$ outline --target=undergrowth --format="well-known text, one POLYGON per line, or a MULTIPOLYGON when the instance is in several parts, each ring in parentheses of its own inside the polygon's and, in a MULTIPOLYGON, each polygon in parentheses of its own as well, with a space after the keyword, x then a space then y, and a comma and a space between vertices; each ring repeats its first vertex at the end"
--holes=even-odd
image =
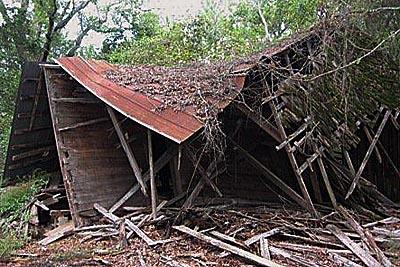
POLYGON ((29 180, 10 187, 0 187, 0 259, 6 258, 14 251, 24 245, 29 238, 27 232, 23 230, 24 227, 30 218, 29 211, 26 207, 36 193, 45 186, 48 180, 49 176, 41 172, 33 174, 29 180))

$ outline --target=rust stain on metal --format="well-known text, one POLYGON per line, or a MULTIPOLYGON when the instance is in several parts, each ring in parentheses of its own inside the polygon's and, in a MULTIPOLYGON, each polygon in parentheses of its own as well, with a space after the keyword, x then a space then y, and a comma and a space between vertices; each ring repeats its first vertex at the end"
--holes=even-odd
MULTIPOLYGON (((131 119, 144 126, 178 143, 183 142, 203 127, 203 123, 196 118, 188 111, 176 111, 171 108, 167 108, 157 112, 157 108, 161 106, 162 102, 117 84, 105 78, 104 73, 114 68, 114 66, 103 61, 92 60, 88 60, 78 57, 66 57, 58 60, 57 63, 69 74, 82 85, 104 102, 131 119)), ((239 90, 243 87, 244 81, 244 77, 238 76, 235 80, 239 90)), ((222 109, 226 107, 229 103, 219 103, 218 106, 222 109)))

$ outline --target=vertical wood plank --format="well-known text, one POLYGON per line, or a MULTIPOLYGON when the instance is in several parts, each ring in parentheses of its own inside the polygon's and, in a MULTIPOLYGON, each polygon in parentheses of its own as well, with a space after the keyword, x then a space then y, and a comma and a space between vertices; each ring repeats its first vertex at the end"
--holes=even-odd
POLYGON ((107 110, 109 114, 117 134, 120 140, 122 146, 124 150, 127 155, 129 162, 134 172, 136 178, 141 187, 141 189, 144 195, 147 195, 145 183, 143 181, 142 174, 132 151, 124 136, 119 124, 118 123, 116 116, 113 110, 108 106, 107 105, 107 110))
POLYGON ((149 164, 150 180, 151 197, 152 215, 153 219, 157 219, 157 191, 155 182, 154 171, 153 153, 152 144, 152 135, 151 130, 147 129, 148 147, 149 164))

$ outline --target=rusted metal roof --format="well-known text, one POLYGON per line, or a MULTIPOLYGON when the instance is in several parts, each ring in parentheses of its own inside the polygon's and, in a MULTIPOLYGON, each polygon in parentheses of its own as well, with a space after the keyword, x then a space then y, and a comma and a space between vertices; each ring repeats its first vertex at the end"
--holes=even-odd
MULTIPOLYGON (((203 123, 187 111, 175 111, 171 108, 166 108, 161 111, 157 110, 157 107, 161 107, 162 103, 157 100, 144 95, 117 84, 109 80, 104 77, 105 72, 114 68, 114 66, 103 61, 93 60, 86 60, 80 57, 63 57, 56 62, 70 75, 84 87, 104 102, 134 121, 158 133, 178 143, 182 143, 203 127, 203 123)), ((239 91, 243 86, 245 78, 241 76, 235 78, 239 91)), ((220 108, 225 108, 229 103, 225 101, 218 104, 220 108)))

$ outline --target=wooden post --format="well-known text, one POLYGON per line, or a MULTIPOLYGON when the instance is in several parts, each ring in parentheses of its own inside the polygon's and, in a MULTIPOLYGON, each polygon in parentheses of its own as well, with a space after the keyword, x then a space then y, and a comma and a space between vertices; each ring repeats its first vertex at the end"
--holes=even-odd
POLYGON ((152 146, 152 137, 151 130, 148 129, 147 131, 148 143, 148 147, 149 165, 150 177, 151 197, 152 215, 153 219, 157 219, 157 192, 154 175, 153 155, 152 146))
MULTIPOLYGON (((365 134, 366 134, 367 138, 371 144, 372 140, 373 142, 373 138, 369 130, 365 125, 363 128, 365 134)), ((374 148, 374 151, 379 163, 382 164, 382 158, 378 149, 376 145, 374 148)))
POLYGON ((326 187, 332 204, 335 209, 337 207, 337 203, 336 198, 335 196, 329 180, 324 164, 320 156, 319 158, 318 156, 317 160, 322 176, 326 187))
MULTIPOLYGON (((296 177, 303 196, 303 197, 307 204, 307 210, 308 210, 316 217, 320 217, 315 209, 307 189, 302 176, 300 172, 299 174, 298 168, 299 170, 298 164, 294 155, 291 151, 291 146, 286 144, 285 149, 286 151, 290 162, 293 169, 296 177)), ((278 131, 280 132, 282 141, 283 140, 287 140, 287 136, 275 105, 272 100, 269 104, 269 105, 274 116, 275 121, 277 126, 278 126, 278 131)), ((270 95, 272 95, 270 91, 270 95)))
POLYGON ((301 206, 306 209, 309 208, 308 203, 290 187, 285 183, 277 176, 267 168, 260 162, 255 158, 248 152, 243 148, 235 142, 233 140, 229 139, 233 144, 233 145, 237 147, 240 152, 245 156, 251 165, 261 171, 266 178, 267 178, 276 186, 290 197, 297 203, 301 206))
POLYGON ((175 196, 176 196, 182 193, 183 192, 182 181, 180 170, 178 164, 179 166, 179 160, 178 156, 174 156, 170 163, 170 167, 173 179, 174 192, 175 196))
POLYGON ((355 177, 354 178, 345 198, 346 199, 348 199, 353 192, 356 186, 371 155, 377 143, 386 123, 392 111, 388 110, 385 114, 383 119, 374 137, 360 167, 355 177))
MULTIPOLYGON (((171 159, 176 153, 176 149, 175 146, 170 146, 163 154, 154 164, 154 173, 156 173, 162 169, 171 159)), ((126 201, 138 191, 140 187, 139 184, 136 184, 122 196, 110 209, 110 212, 113 212, 123 205, 126 201)), ((149 169, 143 176, 143 178, 144 182, 148 182, 150 178, 149 169)))
POLYGON ((109 114, 117 134, 119 138, 125 152, 128 158, 130 165, 132 168, 134 172, 136 178, 139 184, 144 195, 147 195, 145 183, 143 181, 141 172, 137 162, 131 149, 124 136, 119 124, 118 123, 116 116, 113 110, 113 109, 108 106, 107 105, 107 110, 109 114))
POLYGON ((343 151, 344 155, 344 156, 348 166, 351 173, 351 174, 355 176, 356 174, 354 166, 352 162, 349 154, 347 150, 345 150, 343 151))

